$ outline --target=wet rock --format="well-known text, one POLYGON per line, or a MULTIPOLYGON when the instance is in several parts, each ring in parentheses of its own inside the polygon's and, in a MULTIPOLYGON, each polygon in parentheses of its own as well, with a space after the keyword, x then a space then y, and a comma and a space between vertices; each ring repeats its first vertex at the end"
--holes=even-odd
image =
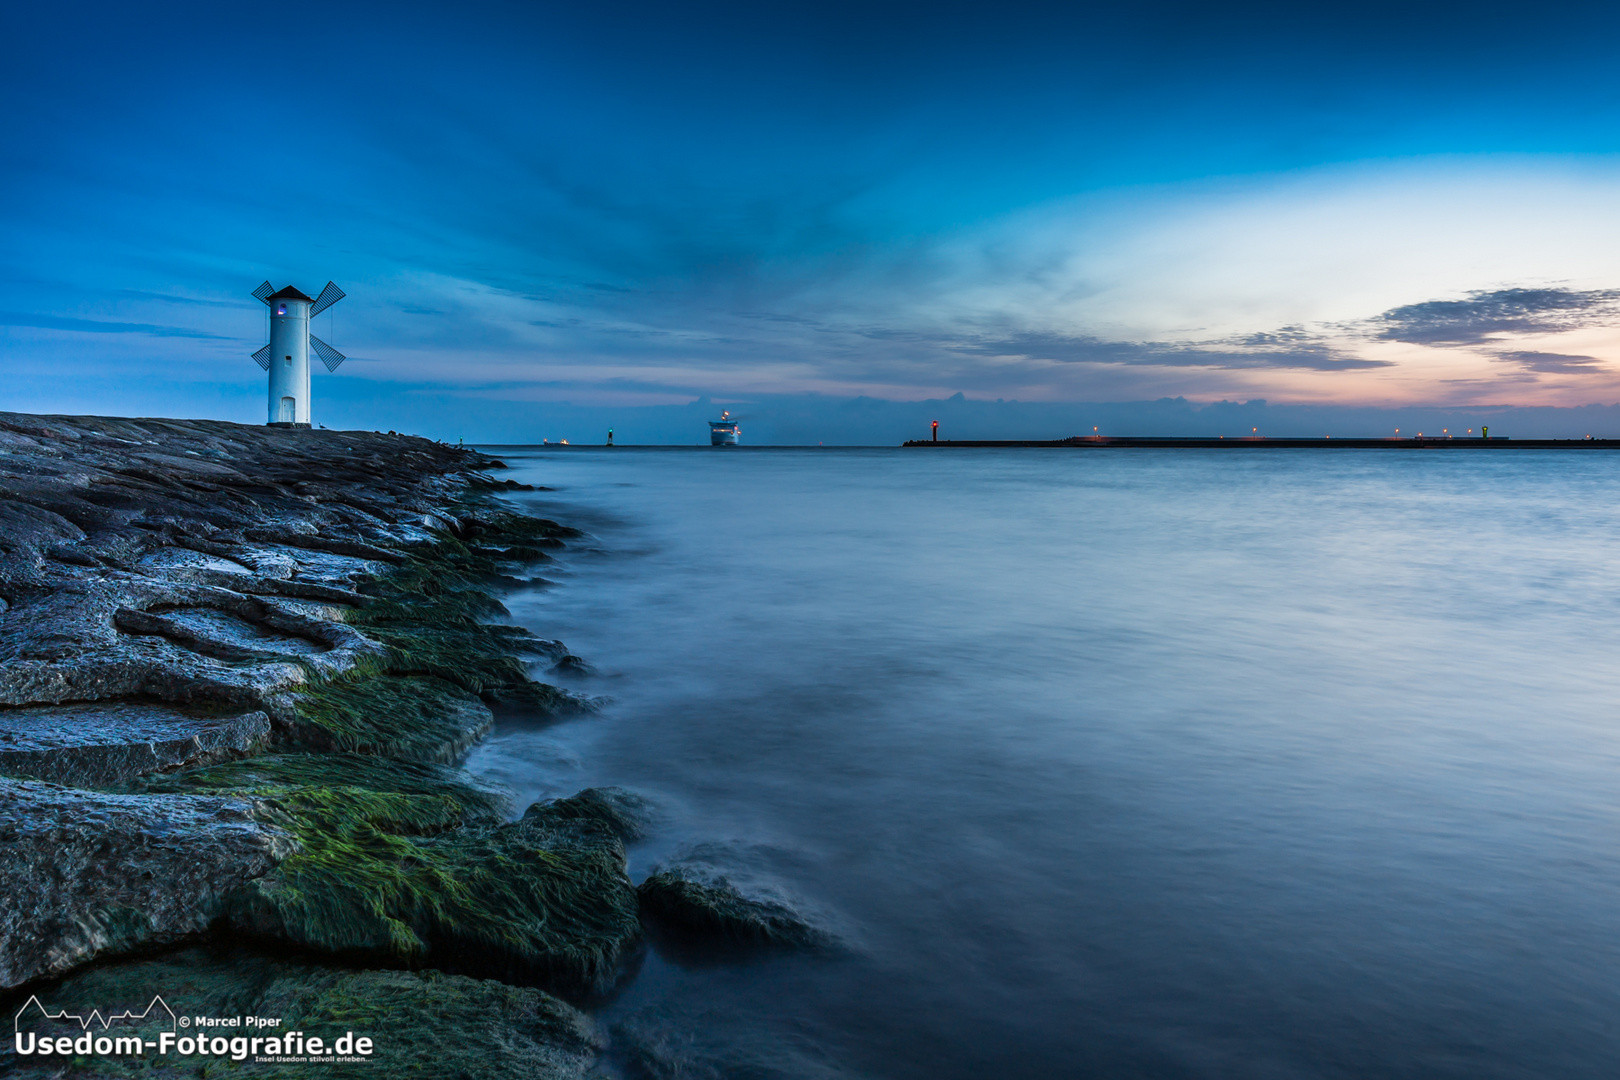
POLYGON ((0 936, 0 988, 65 971, 102 954, 176 939, 202 930, 223 912, 227 895, 266 872, 297 850, 291 834, 265 822, 267 807, 252 798, 175 795, 117 795, 78 791, 36 781, 0 779, 0 936))
POLYGON ((267 697, 267 706, 285 742, 308 749, 359 752, 410 761, 447 763, 457 759, 492 730, 493 714, 480 698, 435 676, 383 676, 306 683, 288 692, 267 697))
POLYGON ((250 705, 265 688, 301 681, 283 662, 290 656, 328 675, 361 666, 382 649, 340 619, 314 617, 268 598, 272 596, 353 604, 355 583, 405 559, 396 547, 433 538, 418 522, 457 498, 480 456, 418 439, 323 431, 297 432, 216 422, 25 416, 0 412, 0 598, 0 704, 23 705, 149 694, 173 703, 233 701, 250 705), (319 475, 322 497, 313 502, 297 490, 319 475))
POLYGON ((465 825, 497 826, 509 818, 510 796, 505 790, 483 782, 462 770, 436 764, 399 761, 365 754, 343 753, 275 753, 141 779, 134 789, 137 793, 200 794, 240 794, 272 800, 311 789, 341 790, 354 788, 360 792, 429 797, 440 806, 408 829, 414 835, 423 835, 465 825))
POLYGON ((592 994, 611 986, 640 936, 637 902, 612 816, 551 814, 505 825, 487 797, 435 773, 490 731, 493 705, 538 717, 591 708, 591 700, 532 681, 529 657, 568 654, 511 624, 493 591, 513 581, 501 568, 559 545, 575 531, 507 511, 468 485, 487 460, 474 452, 396 435, 275 429, 209 422, 0 415, 0 770, 138 792, 111 796, 9 779, 0 790, 0 985, 195 932, 216 918, 279 943, 406 967, 424 963, 592 994), (231 758, 270 750, 250 768, 231 758))
POLYGON ((275 798, 301 848, 268 875, 249 883, 230 899, 229 920, 237 930, 310 949, 358 958, 375 965, 431 967, 542 987, 570 997, 588 998, 607 993, 616 983, 640 939, 636 894, 626 874, 623 844, 611 828, 598 820, 537 815, 496 827, 458 827, 463 816, 453 797, 306 787, 275 798))
POLYGON ((602 707, 604 699, 583 695, 545 683, 527 682, 487 689, 482 694, 483 699, 502 713, 525 717, 546 718, 563 715, 595 712, 602 707))
POLYGON ((708 874, 695 868, 678 866, 653 873, 637 888, 642 913, 657 929, 677 942, 702 943, 738 947, 820 951, 835 951, 841 946, 837 936, 815 925, 783 898, 764 895, 745 895, 724 876, 708 874))
POLYGON ((644 837, 651 818, 651 805, 644 797, 618 787, 584 789, 571 797, 537 802, 527 809, 524 819, 543 819, 555 822, 578 820, 598 821, 605 825, 624 843, 631 843, 644 837))
POLYGON ((45 780, 64 785, 84 787, 111 787, 123 784, 142 774, 198 766, 257 751, 270 735, 270 718, 262 710, 223 716, 194 715, 156 702, 113 701, 0 710, 0 774, 45 780))
POLYGON ((571 654, 565 643, 559 640, 532 638, 524 643, 525 651, 533 655, 543 656, 556 661, 571 654))
MULTIPOLYGON (((274 1037, 296 1029, 331 1046, 347 1032, 373 1041, 368 1061, 351 1064, 253 1064, 244 1072, 276 1080, 303 1080, 311 1075, 387 1080, 431 1074, 437 1080, 583 1080, 592 1073, 604 1040, 589 1016, 543 991, 432 971, 357 970, 265 955, 241 948, 187 948, 159 957, 100 966, 38 990, 41 1001, 53 1011, 70 1006, 99 1008, 104 1015, 144 1012, 157 991, 182 1015, 265 1017, 282 1021, 274 1027, 220 1031, 221 1036, 274 1037)), ((164 1059, 100 1059, 95 1076, 148 1077, 154 1060, 164 1061, 163 1075, 195 1078, 233 1074, 234 1065, 213 1055, 171 1056, 164 1059)), ((66 1061, 17 1055, 9 1034, 0 1054, 0 1071, 23 1080, 60 1077, 66 1061)), ((108 1034, 135 1034, 155 1042, 163 1031, 177 1030, 159 1010, 162 1019, 115 1022, 108 1034)), ((56 1033, 57 1024, 26 1016, 22 1028, 37 1034, 56 1033)))

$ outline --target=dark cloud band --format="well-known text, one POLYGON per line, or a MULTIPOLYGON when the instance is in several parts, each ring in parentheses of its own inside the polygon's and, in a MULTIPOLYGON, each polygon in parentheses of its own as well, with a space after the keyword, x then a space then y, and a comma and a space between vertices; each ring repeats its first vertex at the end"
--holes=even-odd
POLYGON ((1484 343, 1499 334, 1555 333, 1612 322, 1620 311, 1620 290, 1579 291, 1564 289, 1509 289, 1473 292, 1464 300, 1433 300, 1392 309, 1372 321, 1377 339, 1441 347, 1464 347, 1484 343))

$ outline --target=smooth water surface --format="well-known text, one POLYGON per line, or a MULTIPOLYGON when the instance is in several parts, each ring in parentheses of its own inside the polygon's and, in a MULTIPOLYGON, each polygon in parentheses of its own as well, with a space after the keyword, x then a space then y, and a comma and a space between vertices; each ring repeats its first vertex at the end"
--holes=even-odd
POLYGON ((545 637, 560 637, 600 670, 569 685, 614 699, 602 714, 545 728, 503 727, 468 763, 531 799, 617 783, 655 799, 660 823, 630 855, 637 880, 659 861, 693 856, 799 899, 852 942, 850 956, 705 963, 653 953, 619 999, 602 1009, 622 1047, 657 1045, 668 1076, 1598 1077, 1620 1073, 1620 456, 1574 452, 1491 453, 927 450, 619 450, 504 451, 515 478, 554 487, 517 500, 589 533, 542 573, 556 584, 512 597, 513 615, 545 637))

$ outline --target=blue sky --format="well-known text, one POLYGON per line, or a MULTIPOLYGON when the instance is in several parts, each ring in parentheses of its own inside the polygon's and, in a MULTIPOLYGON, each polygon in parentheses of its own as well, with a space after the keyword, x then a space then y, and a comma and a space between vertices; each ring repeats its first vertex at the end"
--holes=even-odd
POLYGON ((1569 406, 1620 401, 1620 10, 1611 6, 903 4, 399 4, 274 9, 201 6, 6 5, 0 83, 10 127, 0 149, 0 334, 14 409, 261 417, 263 310, 247 293, 264 278, 314 291, 331 277, 350 293, 316 329, 354 359, 333 376, 317 372, 316 420, 473 438, 541 436, 569 419, 713 402, 969 399, 1048 403, 1231 399, 1331 406, 1569 406))

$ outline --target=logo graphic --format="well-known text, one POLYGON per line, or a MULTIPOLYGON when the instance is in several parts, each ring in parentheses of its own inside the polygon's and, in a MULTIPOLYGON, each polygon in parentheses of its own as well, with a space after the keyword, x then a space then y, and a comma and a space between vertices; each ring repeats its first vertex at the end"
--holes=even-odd
POLYGON ((374 1039, 349 1032, 325 1038, 299 1030, 285 1030, 281 1017, 249 1015, 181 1015, 159 994, 154 994, 143 1010, 51 1009, 36 996, 31 996, 14 1016, 14 1052, 21 1057, 39 1056, 82 1061, 91 1057, 216 1058, 245 1061, 306 1064, 365 1063, 374 1052, 374 1039))
POLYGON ((49 1011, 36 995, 30 997, 14 1018, 14 1033, 20 1033, 24 1019, 31 1008, 37 1011, 43 1019, 53 1021, 71 1021, 77 1023, 81 1030, 88 1030, 93 1023, 99 1022, 102 1030, 106 1030, 116 1021, 143 1021, 152 1015, 154 1009, 162 1009, 155 1020, 167 1016, 170 1030, 174 1031, 179 1021, 174 1012, 160 995, 155 995, 144 1011, 138 1014, 128 1010, 105 1017, 96 1009, 87 1015, 71 1014, 64 1009, 55 1013, 49 1011))

